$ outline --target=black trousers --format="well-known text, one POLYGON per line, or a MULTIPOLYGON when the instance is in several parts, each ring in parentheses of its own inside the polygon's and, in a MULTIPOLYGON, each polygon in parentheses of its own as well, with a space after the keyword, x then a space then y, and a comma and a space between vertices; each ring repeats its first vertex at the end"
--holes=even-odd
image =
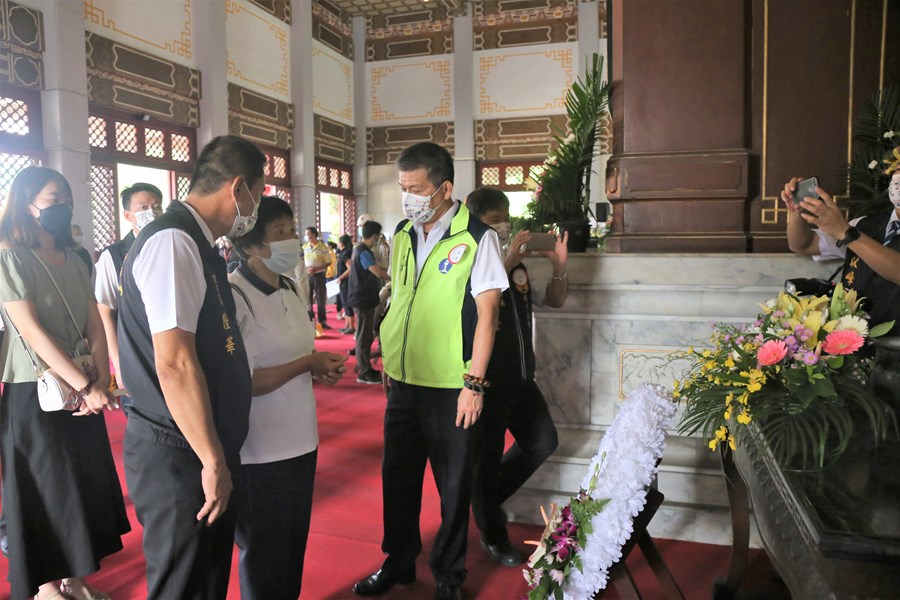
POLYGON ((321 271, 307 276, 308 280, 310 305, 309 306, 309 312, 312 319, 313 317, 313 306, 315 306, 317 313, 318 323, 326 323, 326 281, 325 272, 321 271))
POLYGON ((238 500, 237 526, 235 539, 240 551, 239 573, 242 600, 297 600, 301 590, 304 559, 309 532, 317 454, 316 450, 300 456, 270 463, 246 464, 241 467, 245 491, 238 500))
POLYGON ((440 498, 441 510, 441 523, 432 548, 429 564, 436 580, 461 585, 467 574, 465 567, 471 486, 474 459, 478 440, 478 423, 466 430, 455 425, 459 389, 441 389, 418 386, 392 381, 385 414, 385 446, 382 472, 383 482, 384 535, 382 549, 388 555, 383 568, 394 572, 415 570, 415 560, 422 548, 419 520, 421 508, 423 478, 426 461, 430 461, 440 498))
POLYGON ((148 600, 225 600, 229 581, 236 517, 235 500, 241 492, 239 469, 230 469, 234 487, 228 509, 211 526, 197 525, 196 516, 205 500, 201 482, 201 463, 191 449, 167 446, 143 439, 126 431, 124 446, 124 460, 127 484, 139 520, 143 527, 143 547, 147 568, 148 600))
POLYGON ((374 320, 376 307, 355 307, 354 310, 357 317, 356 338, 356 352, 357 370, 360 376, 374 371, 371 362, 371 347, 375 337, 374 330, 374 320))
POLYGON ((558 447, 558 436, 543 395, 533 380, 516 385, 493 385, 486 390, 481 418, 482 440, 476 470, 476 481, 472 496, 473 515, 484 539, 491 545, 507 541, 506 516, 501 507, 502 503, 518 490, 558 447), (504 453, 506 429, 512 433, 516 442, 504 453))

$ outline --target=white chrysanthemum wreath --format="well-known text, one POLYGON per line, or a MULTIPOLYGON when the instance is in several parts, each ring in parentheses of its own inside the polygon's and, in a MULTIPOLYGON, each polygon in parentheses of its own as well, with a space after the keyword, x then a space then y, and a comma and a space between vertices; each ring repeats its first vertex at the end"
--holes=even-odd
POLYGON ((621 559, 621 549, 633 532, 633 520, 645 506, 646 488, 651 482, 664 451, 666 433, 675 412, 675 403, 665 387, 645 383, 629 395, 601 442, 582 484, 582 491, 561 511, 554 506, 538 548, 529 560, 525 577, 532 589, 528 599, 555 598, 569 600, 588 600, 607 585, 611 566, 621 559))

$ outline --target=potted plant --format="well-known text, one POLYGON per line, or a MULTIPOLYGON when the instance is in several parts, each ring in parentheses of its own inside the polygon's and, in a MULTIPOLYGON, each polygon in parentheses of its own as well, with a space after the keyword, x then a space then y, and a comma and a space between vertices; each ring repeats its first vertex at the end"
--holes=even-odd
POLYGON ((856 145, 851 162, 848 166, 847 173, 850 194, 844 205, 851 217, 868 216, 878 213, 890 206, 887 189, 891 179, 891 173, 884 168, 886 161, 881 159, 890 156, 893 149, 900 141, 900 87, 893 85, 887 85, 870 96, 861 106, 859 120, 854 135, 856 145))
POLYGON ((603 57, 595 53, 584 75, 568 91, 565 102, 568 119, 568 134, 558 129, 552 134, 557 146, 544 162, 544 171, 539 175, 533 177, 535 189, 532 201, 529 205, 529 219, 533 227, 545 230, 555 228, 560 232, 569 231, 569 251, 583 252, 586 248, 590 232, 589 217, 593 215, 590 206, 590 178, 600 136, 601 119, 607 110, 610 86, 608 82, 602 79, 603 57))

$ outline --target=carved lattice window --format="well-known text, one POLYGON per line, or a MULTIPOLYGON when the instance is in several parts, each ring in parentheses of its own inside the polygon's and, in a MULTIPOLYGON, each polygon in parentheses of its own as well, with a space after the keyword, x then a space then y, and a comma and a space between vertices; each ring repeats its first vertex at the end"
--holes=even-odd
POLYGON ((29 166, 42 164, 40 159, 34 156, 29 155, 0 152, 0 203, 6 202, 5 201, 13 180, 19 171, 29 166))
POLYGON ((165 143, 165 132, 157 129, 151 129, 149 128, 144 131, 145 137, 145 155, 150 157, 163 158, 166 156, 165 143))
POLYGON ((172 158, 174 161, 185 162, 189 162, 191 159, 191 139, 184 135, 172 134, 172 158))
POLYGON ((94 234, 95 250, 99 251, 117 241, 117 211, 116 174, 115 167, 111 165, 92 164, 90 169, 91 217, 94 234))
POLYGON ((108 148, 107 131, 107 120, 100 117, 90 116, 89 119, 89 140, 90 146, 98 148, 108 148))
POLYGON ((543 163, 525 162, 526 163, 480 163, 476 165, 476 186, 495 187, 508 192, 513 191, 526 191, 532 188, 532 177, 543 173, 543 163))
POLYGON ((175 175, 175 191, 176 199, 183 201, 188 194, 190 186, 190 177, 186 175, 175 175))
POLYGON ((133 125, 127 123, 115 122, 115 148, 120 152, 133 153, 137 153, 137 128, 133 125))
POLYGON ((22 136, 26 136, 30 133, 28 107, 27 102, 9 97, 0 97, 0 131, 11 134, 22 136))

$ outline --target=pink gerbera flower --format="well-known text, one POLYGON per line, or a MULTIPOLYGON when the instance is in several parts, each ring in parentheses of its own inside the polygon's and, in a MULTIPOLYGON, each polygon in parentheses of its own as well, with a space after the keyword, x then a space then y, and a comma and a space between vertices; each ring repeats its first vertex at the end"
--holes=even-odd
POLYGON ((846 355, 851 354, 858 350, 864 344, 864 338, 857 331, 847 330, 833 331, 826 336, 823 345, 824 352, 831 355, 846 355))
POLYGON ((787 348, 785 342, 780 340, 771 340, 762 344, 759 349, 757 358, 760 366, 771 366, 781 361, 787 355, 787 348))

